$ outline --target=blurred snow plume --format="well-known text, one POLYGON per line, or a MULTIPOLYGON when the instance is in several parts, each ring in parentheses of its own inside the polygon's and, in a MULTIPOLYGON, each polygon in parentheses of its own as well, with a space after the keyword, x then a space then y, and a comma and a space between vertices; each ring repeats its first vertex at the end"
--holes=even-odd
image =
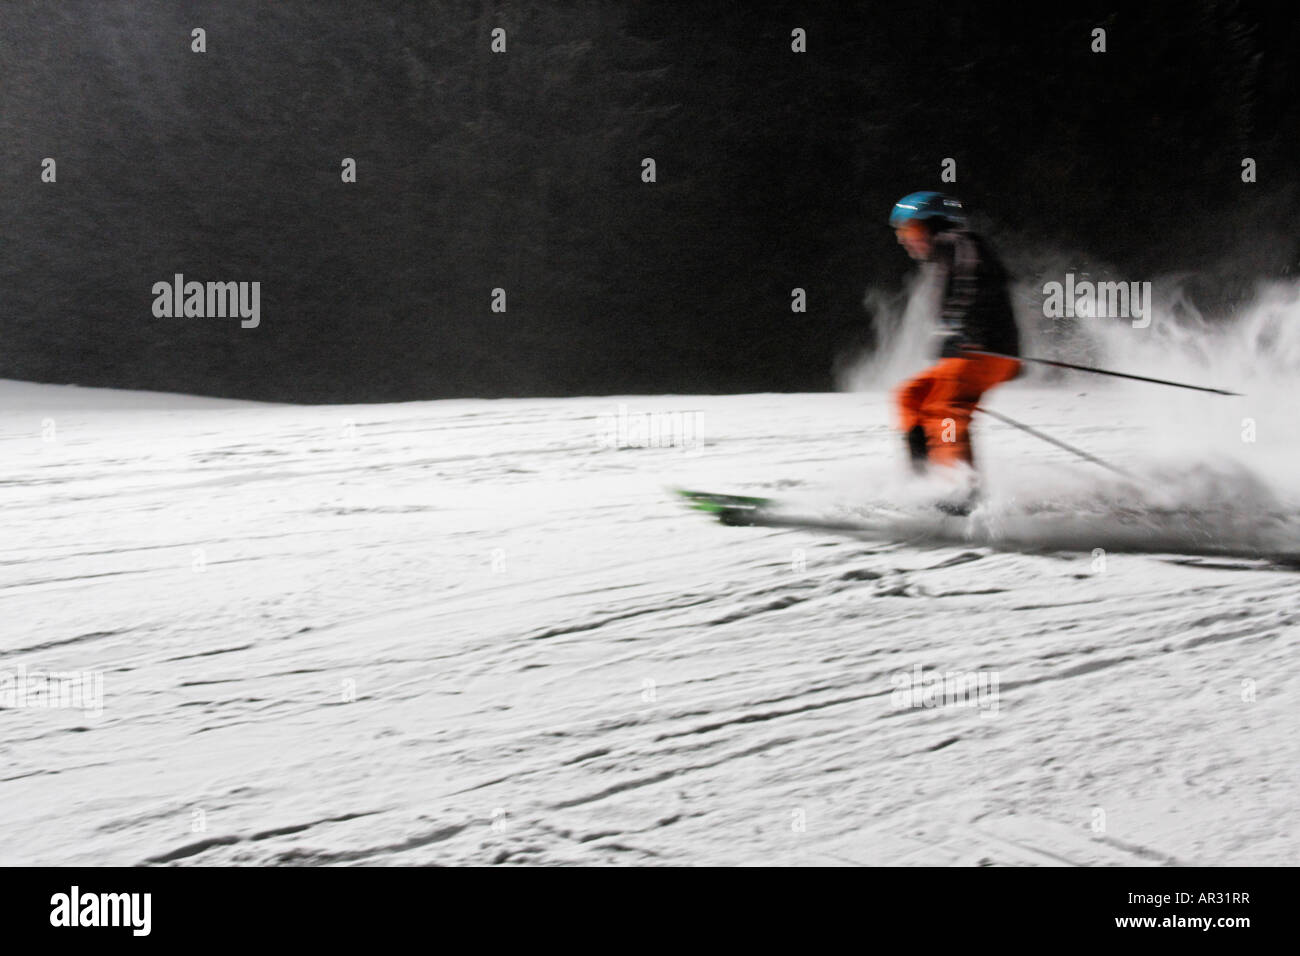
MULTIPOLYGON (((1043 316, 1043 285, 1020 284, 1013 293, 1025 354, 1239 392, 1239 398, 1083 373, 1038 371, 1002 388, 1042 387, 1044 412, 1028 423, 1051 434, 1056 422, 1097 407, 1096 434, 1084 448, 1136 475, 1128 481, 1088 463, 1064 464, 1059 451, 1012 437, 1005 426, 977 417, 975 441, 987 496, 969 532, 989 543, 1045 548, 1090 547, 1216 553, 1300 551, 1300 535, 1294 518, 1300 511, 1300 282, 1260 282, 1252 299, 1221 318, 1207 319, 1186 291, 1185 276, 1152 281, 1150 321, 1084 315, 1059 321, 1043 316), (1116 403, 1097 401, 1102 395, 1124 397, 1125 421, 1106 421, 1116 403), (1119 425, 1128 436, 1120 448, 1105 439, 1119 425), (1050 409, 1059 404, 1061 416, 1054 421, 1050 409)), ((888 388, 932 360, 928 345, 938 292, 931 277, 923 273, 903 297, 867 296, 877 324, 878 349, 841 376, 845 390, 872 391, 888 388)), ((912 480, 903 468, 901 439, 898 456, 868 482, 896 502, 935 494, 929 483, 912 480)), ((1001 389, 991 392, 987 401, 995 408, 1001 389)), ((1092 274, 1093 282, 1122 278, 1092 274)))
MULTIPOLYGON (((1208 321, 1186 290, 1186 277, 1155 279, 1148 326, 1136 327, 1133 319, 1083 315, 1055 318, 1043 315, 1044 290, 1038 279, 1013 285, 1012 298, 1025 354, 1079 364, 1091 364, 1147 376, 1181 378, 1191 383, 1240 390, 1263 379, 1288 386, 1300 371, 1300 282, 1260 282, 1253 299, 1219 321, 1208 321)), ((873 288, 866 292, 863 303, 874 323, 877 345, 871 353, 844 364, 839 384, 844 391, 867 391, 889 387, 932 361, 931 343, 940 292, 933 269, 925 266, 915 275, 902 296, 873 288)), ((1079 282, 1135 281, 1094 272, 1081 272, 1079 282)), ((1026 380, 1045 377, 1041 369, 1026 369, 1026 380)), ((1069 380, 1074 385, 1087 373, 1070 373, 1069 380)), ((1104 382, 1090 375, 1083 381, 1100 386, 1104 382)), ((1046 372, 1048 380, 1061 377, 1058 372, 1046 372)), ((1061 279, 1038 269, 1038 276, 1061 279)))
POLYGON ((932 334, 940 302, 940 291, 935 271, 928 263, 911 277, 904 294, 891 294, 879 289, 868 289, 863 304, 872 318, 876 337, 876 347, 871 353, 845 364, 840 371, 840 389, 846 391, 866 391, 889 387, 918 371, 931 361, 932 334))
POLYGON ((1141 329, 1119 320, 1090 319, 1084 328, 1089 339, 1096 343, 1105 360, 1115 367, 1159 377, 1168 377, 1247 393, 1280 388, 1294 392, 1295 378, 1300 372, 1300 282, 1261 282, 1251 302, 1218 321, 1208 321, 1177 279, 1154 282, 1154 312, 1150 327, 1141 329))
POLYGON ((933 507, 933 502, 952 497, 962 478, 957 469, 942 469, 919 479, 907 475, 897 463, 876 459, 855 474, 853 484, 842 483, 826 498, 787 502, 791 513, 807 512, 810 506, 830 518, 862 522, 868 537, 904 541, 911 545, 969 545, 1030 552, 1090 552, 1103 559, 1106 552, 1166 553, 1272 559, 1300 568, 1300 508, 1294 495, 1288 500, 1254 470, 1241 463, 1167 460, 1137 465, 1133 478, 1124 478, 1087 465, 1074 466, 1060 462, 1024 463, 1000 458, 983 470, 983 496, 967 521, 950 517, 933 507))
POLYGON ((971 533, 991 544, 1018 548, 1133 551, 1272 556, 1288 555, 1300 560, 1300 515, 1294 499, 1288 503, 1268 480, 1240 461, 1171 459, 1137 464, 1133 480, 1098 470, 1016 466, 1000 469, 986 501, 971 522, 971 533))

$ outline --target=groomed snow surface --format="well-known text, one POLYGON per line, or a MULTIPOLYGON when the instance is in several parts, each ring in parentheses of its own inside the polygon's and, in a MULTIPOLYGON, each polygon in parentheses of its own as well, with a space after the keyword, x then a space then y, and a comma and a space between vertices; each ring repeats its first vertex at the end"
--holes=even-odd
POLYGON ((54 671, 102 677, 102 709, 6 705, 0 716, 0 864, 107 864, 1294 864, 1300 844, 1300 572, 1275 553, 1300 550, 1293 523, 1297 427, 1286 407, 1092 382, 1011 384, 990 395, 990 406, 1139 474, 1130 482, 993 420, 976 424, 988 498, 965 539, 864 540, 823 531, 725 527, 680 506, 668 486, 776 496, 805 511, 841 516, 909 494, 887 393, 471 401, 305 408, 7 383, 0 387, 2 496, 0 692, 54 671), (1170 552, 1134 553, 1144 539, 1170 552))

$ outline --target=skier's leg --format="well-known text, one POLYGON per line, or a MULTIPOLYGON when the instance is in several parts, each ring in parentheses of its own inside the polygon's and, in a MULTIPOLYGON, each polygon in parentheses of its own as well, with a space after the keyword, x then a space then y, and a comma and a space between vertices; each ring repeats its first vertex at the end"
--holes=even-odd
POLYGON ((973 451, 970 434, 970 421, 975 407, 985 392, 996 385, 1014 378, 1021 368, 1017 360, 995 356, 973 356, 945 360, 946 365, 923 410, 931 437, 931 459, 937 464, 953 465, 962 462, 974 467, 973 451))
POLYGON ((1019 362, 998 357, 974 356, 946 359, 937 366, 933 385, 922 408, 922 414, 930 441, 930 458, 935 464, 956 468, 967 466, 970 470, 963 480, 964 489, 950 499, 935 502, 939 509, 953 515, 963 516, 970 514, 981 494, 978 472, 974 472, 974 460, 970 432, 971 416, 983 393, 995 385, 1014 377, 1019 369, 1019 362))
POLYGON ((947 358, 936 364, 934 381, 922 408, 923 423, 929 442, 931 461, 938 465, 951 466, 961 462, 972 463, 969 435, 969 423, 978 394, 972 395, 968 381, 970 358, 947 358))
POLYGON ((895 393, 895 403, 899 425, 905 436, 910 461, 914 470, 920 472, 924 470, 928 456, 928 444, 924 422, 923 409, 934 386, 933 368, 925 370, 899 387, 895 393))
POLYGON ((907 447, 911 466, 914 472, 918 474, 924 473, 928 462, 928 440, 923 426, 918 424, 911 427, 906 434, 907 447))

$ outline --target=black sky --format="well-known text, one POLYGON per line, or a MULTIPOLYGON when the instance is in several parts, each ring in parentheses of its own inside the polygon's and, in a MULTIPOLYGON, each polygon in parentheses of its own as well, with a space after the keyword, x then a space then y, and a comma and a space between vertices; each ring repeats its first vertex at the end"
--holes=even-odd
POLYGON ((1042 14, 984 3, 834 4, 457 2, 37 2, 0 4, 0 377, 297 401, 379 401, 461 396, 796 390, 831 388, 835 356, 870 344, 867 287, 898 288, 910 266, 883 223, 894 200, 913 189, 938 188, 958 194, 1021 274, 1048 252, 1136 279, 1191 271, 1211 312, 1252 277, 1296 275, 1299 17, 1287 6, 1223 2, 1051 6, 1042 14), (177 273, 202 281, 260 281, 261 326, 244 330, 237 319, 154 317, 152 285, 177 273), (957 184, 939 182, 942 158, 957 159, 957 184), (791 313, 791 288, 807 289, 808 312, 791 313), (1241 159, 1258 162, 1258 183, 1241 183, 1241 159), (357 159, 358 182, 341 182, 342 158, 357 159), (808 53, 790 51, 794 27, 808 31, 808 53), (57 160, 57 183, 41 182, 43 158, 57 160), (490 52, 493 28, 506 29, 507 52, 490 52), (658 182, 641 182, 643 158, 656 159, 658 182), (1095 27, 1106 29, 1107 53, 1090 52, 1095 27), (207 53, 191 52, 193 28, 206 30, 207 53), (507 312, 491 311, 492 289, 506 289, 507 312))

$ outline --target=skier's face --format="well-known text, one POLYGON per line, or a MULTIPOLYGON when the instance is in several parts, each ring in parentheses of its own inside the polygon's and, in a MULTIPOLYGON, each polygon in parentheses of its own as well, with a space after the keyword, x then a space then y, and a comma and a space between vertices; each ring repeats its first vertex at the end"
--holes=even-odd
POLYGON ((896 238, 914 260, 925 260, 929 258, 933 244, 929 230, 920 222, 916 220, 908 220, 900 225, 896 230, 896 238))

